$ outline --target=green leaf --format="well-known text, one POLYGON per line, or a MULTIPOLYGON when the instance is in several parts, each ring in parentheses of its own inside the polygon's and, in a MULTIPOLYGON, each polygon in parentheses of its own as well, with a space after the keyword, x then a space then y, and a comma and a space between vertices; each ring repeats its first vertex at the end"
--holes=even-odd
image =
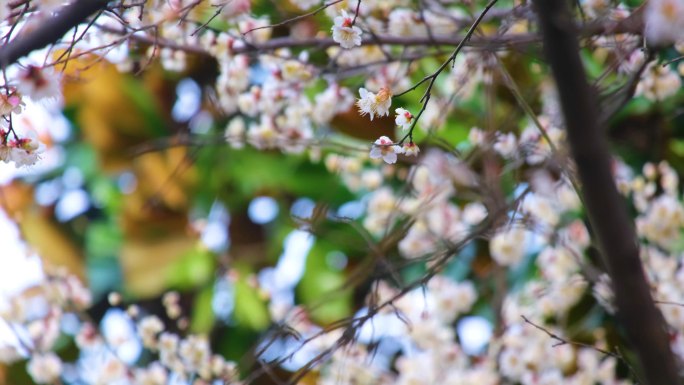
POLYGON ((169 268, 167 280, 169 286, 183 289, 196 287, 205 283, 212 279, 215 271, 215 259, 213 254, 209 251, 200 247, 196 247, 185 255, 177 262, 169 268))
POLYGON ((326 255, 336 249, 323 241, 317 240, 307 258, 305 272, 297 288, 297 294, 302 303, 309 309, 312 319, 323 324, 329 323, 349 315, 352 309, 352 294, 350 289, 342 289, 346 279, 343 271, 336 270, 327 264, 326 255))
POLYGON ((85 242, 86 254, 88 258, 116 258, 123 238, 121 229, 110 221, 107 222, 102 221, 98 222, 91 222, 87 228, 85 236, 85 242))
POLYGON ((270 324, 270 315, 265 301, 256 289, 247 283, 248 274, 243 273, 249 270, 243 265, 241 269, 240 277, 235 283, 235 304, 234 317, 240 326, 255 330, 265 330, 270 324))
POLYGON ((213 290, 213 286, 209 285, 202 289, 195 297, 190 329, 194 333, 206 333, 210 332, 215 320, 215 316, 212 308, 213 290))

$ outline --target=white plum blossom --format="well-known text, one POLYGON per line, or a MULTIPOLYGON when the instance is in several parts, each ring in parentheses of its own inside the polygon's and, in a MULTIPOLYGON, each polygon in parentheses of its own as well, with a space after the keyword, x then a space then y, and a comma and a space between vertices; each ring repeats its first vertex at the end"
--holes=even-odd
POLYGON ((382 87, 377 94, 372 93, 364 88, 359 89, 360 98, 357 102, 357 105, 362 116, 369 114, 371 122, 375 116, 385 116, 389 115, 389 111, 392 101, 392 94, 388 87, 382 87))
POLYGON ((526 245, 526 241, 527 235, 524 229, 518 226, 500 231, 490 240, 490 252, 493 259, 502 266, 509 266, 517 264, 522 258, 527 248, 526 245))
POLYGON ((536 261, 538 267, 545 278, 551 281, 562 281, 567 277, 575 273, 579 268, 576 258, 571 250, 561 247, 545 247, 539 254, 536 261))
POLYGON ((482 146, 485 142, 486 137, 486 133, 482 130, 477 127, 472 127, 470 131, 469 132, 468 138, 470 142, 473 146, 482 146))
POLYGON ((557 225, 560 219, 560 215, 557 208, 552 200, 545 197, 539 194, 527 195, 523 203, 523 211, 530 214, 535 221, 541 224, 547 225, 552 227, 557 225))
POLYGON ((312 120, 319 124, 327 124, 333 119, 335 115, 348 111, 353 105, 355 100, 353 95, 348 88, 342 87, 335 83, 331 83, 323 93, 316 95, 312 113, 312 120))
POLYGON ((486 207, 482 204, 478 202, 467 203, 463 209, 463 218, 464 222, 472 226, 478 225, 483 220, 487 217, 487 211, 486 207))
POLYGON ((403 108, 398 108, 394 111, 396 112, 395 124, 400 127, 404 130, 408 130, 412 125, 414 121, 414 116, 407 110, 403 108))
POLYGON ((644 18, 645 26, 645 35, 649 43, 657 45, 664 44, 671 44, 680 40, 684 34, 684 3, 679 0, 650 0, 647 5, 644 18))
POLYGON ((335 42, 339 43, 342 48, 349 49, 361 45, 362 40, 361 36, 363 31, 358 27, 354 25, 354 17, 349 15, 346 11, 342 11, 341 15, 334 18, 334 24, 332 28, 332 35, 335 42))
POLYGON ((457 282, 443 276, 437 275, 427 283, 430 290, 431 296, 434 300, 434 310, 437 317, 440 321, 447 324, 452 322, 460 315, 470 310, 477 298, 477 292, 471 281, 457 282))
POLYGON ((498 135, 493 147, 495 151, 503 157, 508 159, 512 158, 516 155, 517 147, 517 142, 515 134, 511 132, 510 133, 498 135))
POLYGON ((661 101, 677 93, 681 86, 681 79, 679 74, 668 66, 664 66, 660 64, 651 63, 645 70, 637 86, 636 95, 642 95, 646 98, 653 101, 661 101))
POLYGON ((374 234, 381 234, 387 227, 389 225, 394 213, 397 209, 397 201, 391 190, 386 187, 382 187, 372 192, 368 202, 367 215, 363 223, 364 227, 374 234))
POLYGON ((670 196, 666 195, 662 195, 651 202, 645 215, 639 217, 636 222, 639 233, 652 242, 667 249, 673 246, 680 237, 681 230, 684 225, 684 207, 681 202, 670 196))
POLYGON ((63 366, 62 362, 58 356, 51 352, 46 353, 37 353, 32 356, 27 365, 28 372, 36 383, 41 384, 46 384, 55 383, 61 375, 63 366))
POLYGON ((370 190, 374 190, 378 188, 382 185, 383 179, 382 173, 379 170, 373 169, 367 170, 362 173, 361 178, 363 184, 366 188, 370 190))
POLYGON ((154 362, 145 368, 139 369, 134 371, 134 376, 136 383, 144 385, 166 385, 168 381, 168 374, 166 368, 158 362, 154 362))
POLYGON ((142 340, 143 346, 150 348, 157 348, 157 338, 158 334, 164 330, 164 324, 157 316, 151 315, 143 318, 138 324, 138 332, 142 340))
POLYGON ((403 257, 410 259, 421 257, 433 251, 435 246, 434 238, 430 233, 425 221, 420 220, 415 223, 404 237, 398 244, 399 250, 403 257))
POLYGON ((404 8, 399 8, 392 10, 388 17, 388 32, 393 35, 398 36, 422 36, 427 33, 427 29, 425 25, 421 20, 421 15, 412 10, 404 8))
POLYGON ((211 355, 208 340, 203 337, 191 335, 180 343, 178 353, 185 364, 190 368, 200 368, 205 365, 209 364, 211 355))
POLYGON ((272 120, 266 116, 262 116, 260 123, 258 124, 253 123, 250 127, 247 133, 247 141, 253 146, 258 149, 269 149, 274 148, 278 145, 279 137, 278 132, 272 120))
POLYGON ((397 153, 400 153, 401 151, 392 141, 392 140, 385 136, 382 136, 375 141, 371 149, 370 154, 370 159, 378 159, 382 158, 386 163, 391 164, 396 163, 397 159, 397 153))
POLYGON ((225 129, 224 137, 229 145, 233 148, 238 149, 244 147, 246 127, 245 121, 241 118, 237 117, 230 120, 225 129))
POLYGON ((413 142, 408 142, 403 145, 400 152, 407 156, 416 156, 419 154, 420 150, 418 146, 413 142))
MULTIPOLYGON (((337 349, 344 331, 323 332, 298 301, 260 287, 262 275, 247 278, 248 285, 267 303, 272 318, 302 335, 301 356, 331 358, 319 362, 312 380, 320 385, 365 384, 538 385, 631 384, 624 365, 590 347, 609 350, 607 332, 599 326, 581 336, 583 344, 555 344, 548 334, 520 320, 522 314, 558 336, 574 326, 567 313, 587 307, 575 305, 593 294, 600 306, 589 306, 601 323, 605 312, 614 312, 614 295, 607 274, 594 275, 589 250, 592 241, 581 200, 574 188, 575 168, 569 161, 561 111, 551 78, 537 62, 521 62, 514 73, 529 70, 529 100, 540 114, 535 118, 513 113, 501 128, 488 124, 486 131, 473 127, 463 143, 452 142, 473 124, 484 124, 480 99, 496 81, 497 60, 480 49, 461 53, 435 86, 421 117, 421 129, 396 143, 386 135, 376 139, 368 153, 355 151, 357 141, 337 135, 360 116, 390 117, 392 98, 435 69, 444 55, 425 60, 437 43, 454 36, 473 16, 455 1, 417 3, 409 0, 355 1, 292 0, 284 12, 322 5, 335 22, 330 31, 319 31, 307 16, 276 30, 279 40, 270 40, 273 29, 269 19, 252 17, 250 0, 231 0, 216 15, 221 32, 198 24, 193 1, 171 0, 150 7, 112 8, 141 40, 164 42, 160 47, 143 44, 162 68, 199 81, 199 110, 225 127, 222 139, 236 150, 248 143, 259 150, 298 154, 303 162, 322 163, 354 196, 350 211, 384 265, 377 273, 397 273, 390 283, 376 280, 361 311, 371 316, 353 342, 337 349), (467 318, 478 318, 494 330, 476 353, 467 350, 460 331, 467 318), (216 72, 196 77, 196 54, 207 54, 217 61, 216 72), (401 266, 411 265, 437 272, 412 286, 401 266), (512 268, 510 291, 492 287, 491 273, 512 268), (488 303, 492 290, 502 295, 500 310, 488 303), (429 133, 422 153, 412 139, 429 133), (427 41, 407 48, 392 42, 427 41), (390 350, 380 338, 391 337, 390 350), (374 34, 364 45, 363 33, 374 34)), ((0 298, 0 316, 16 328, 21 344, 0 347, 0 363, 27 359, 27 371, 36 383, 59 383, 63 372, 65 382, 159 385, 170 383, 238 383, 237 365, 211 352, 208 336, 189 334, 177 292, 161 296, 166 315, 184 332, 181 336, 166 330, 161 318, 146 315, 145 306, 130 305, 122 316, 134 321, 145 351, 143 359, 130 365, 117 356, 119 348, 138 338, 101 336, 100 326, 74 317, 74 334, 67 333, 68 318, 91 305, 91 292, 72 276, 52 277, 15 299, 0 298), (72 338, 84 354, 67 364, 50 352, 61 338, 72 338), (87 378, 74 378, 83 367, 94 373, 87 378), (92 367, 86 356, 98 356, 98 363, 92 367)), ((637 215, 636 228, 646 278, 669 329, 673 353, 684 359, 684 309, 667 303, 684 303, 684 270, 682 266, 684 214, 678 170, 665 163, 648 163, 637 177, 616 157, 613 164, 615 181, 637 215)), ((89 80, 87 66, 55 63, 57 50, 40 65, 9 66, 0 99, 0 160, 20 167, 38 162, 44 146, 20 124, 32 100, 59 97, 61 69, 71 92, 72 78, 89 80)), ((649 0, 643 8, 604 0, 581 0, 587 23, 610 26, 636 14, 645 24, 643 36, 653 46, 675 43, 674 49, 684 54, 684 4, 679 0, 649 0)), ((585 51, 593 63, 616 73, 602 78, 601 89, 610 90, 610 82, 634 76, 648 57, 638 34, 603 27, 585 51)), ((652 63, 640 75, 635 93, 657 103, 680 93, 684 65, 652 63)), ((491 13, 491 26, 510 38, 536 30, 534 17, 501 9, 506 18, 491 13)), ((400 106, 394 116, 372 124, 378 138, 394 126, 408 132, 416 125, 417 116, 400 106)), ((17 36, 30 33, 32 19, 25 24, 19 8, 0 5, 0 22, 6 27, 17 21, 17 36)), ((94 36, 87 35, 74 46, 70 60, 98 61, 101 49, 90 50, 94 36)), ((478 37, 504 58, 508 53, 491 30, 478 37)), ((29 13, 39 13, 67 0, 37 0, 29 13)), ((127 42, 129 37, 96 29, 106 43, 127 42)), ((144 70, 148 63, 123 55, 124 66, 144 70)), ((110 294, 110 306, 121 306, 121 294, 110 294)), ((498 118, 510 108, 488 111, 498 118)), ((86 128, 78 107, 75 122, 86 128)), ((139 44, 119 46, 134 53, 139 44)), ((657 107, 670 114, 671 102, 657 107)))

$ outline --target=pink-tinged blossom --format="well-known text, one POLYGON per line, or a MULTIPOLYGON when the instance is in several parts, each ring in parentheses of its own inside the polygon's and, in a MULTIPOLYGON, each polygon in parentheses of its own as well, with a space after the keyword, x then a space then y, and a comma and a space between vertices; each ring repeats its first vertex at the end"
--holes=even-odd
POLYGON ((0 94, 0 115, 8 115, 12 113, 17 114, 21 113, 24 107, 25 107, 25 103, 23 102, 20 94, 16 92, 12 92, 7 94, 0 94))
POLYGON ((409 142, 404 144, 401 150, 402 153, 407 156, 416 156, 419 154, 420 150, 418 146, 413 142, 409 142))
POLYGON ((515 134, 511 133, 504 134, 498 135, 497 139, 494 145, 494 150, 498 153, 503 157, 508 159, 513 157, 516 153, 517 147, 517 140, 515 134))
POLYGON ((350 16, 346 11, 342 11, 342 14, 334 18, 334 25, 332 28, 333 41, 339 43, 342 48, 349 49, 356 46, 360 46, 362 41, 361 36, 362 32, 360 28, 353 25, 354 20, 353 16, 350 16))
POLYGON ((374 142, 374 144, 370 152, 370 158, 375 159, 382 158, 386 163, 391 164, 396 163, 397 159, 397 153, 400 153, 401 150, 386 136, 382 136, 374 142))
POLYGON ((392 101, 392 94, 388 87, 384 87, 376 94, 372 93, 364 88, 359 89, 360 98, 357 102, 357 105, 362 116, 369 114, 371 122, 375 116, 385 116, 389 115, 389 111, 392 101))
POLYGON ((23 138, 7 139, 6 136, 11 134, 4 132, 0 133, 0 137, 1 141, 0 146, 0 160, 6 163, 14 162, 16 167, 29 166, 35 164, 40 158, 40 156, 44 150, 44 145, 37 140, 35 133, 31 131, 27 136, 23 138))
POLYGON ((75 339, 76 345, 82 350, 93 349, 102 345, 103 341, 99 334, 97 329, 91 322, 87 322, 82 324, 80 329, 75 339))
POLYGON ((414 121, 414 116, 407 110, 403 108, 397 108, 395 111, 396 115, 395 122, 396 125, 401 127, 404 130, 409 130, 414 121))

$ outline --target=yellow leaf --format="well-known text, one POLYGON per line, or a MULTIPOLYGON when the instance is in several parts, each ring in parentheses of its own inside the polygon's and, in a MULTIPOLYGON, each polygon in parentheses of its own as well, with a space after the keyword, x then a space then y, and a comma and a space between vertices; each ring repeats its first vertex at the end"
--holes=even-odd
POLYGON ((121 251, 121 263, 123 271, 125 288, 128 293, 142 298, 157 296, 167 288, 168 272, 172 265, 177 262, 189 251, 194 248, 197 242, 197 238, 185 233, 177 232, 157 239, 146 237, 131 237, 125 241, 121 251))

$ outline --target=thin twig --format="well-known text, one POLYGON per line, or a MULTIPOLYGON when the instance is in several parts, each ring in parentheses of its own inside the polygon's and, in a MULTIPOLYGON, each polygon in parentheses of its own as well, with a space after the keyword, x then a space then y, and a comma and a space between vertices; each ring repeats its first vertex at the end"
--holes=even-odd
MULTIPOLYGON (((616 353, 589 344, 570 340, 563 338, 547 329, 529 320, 525 315, 521 315, 521 318, 527 323, 546 334, 551 338, 558 341, 551 346, 556 347, 566 345, 571 345, 591 349, 608 356, 616 358, 625 364, 638 384, 642 382, 634 368, 618 350, 616 353)), ((618 348, 616 345, 616 351, 618 348)))

